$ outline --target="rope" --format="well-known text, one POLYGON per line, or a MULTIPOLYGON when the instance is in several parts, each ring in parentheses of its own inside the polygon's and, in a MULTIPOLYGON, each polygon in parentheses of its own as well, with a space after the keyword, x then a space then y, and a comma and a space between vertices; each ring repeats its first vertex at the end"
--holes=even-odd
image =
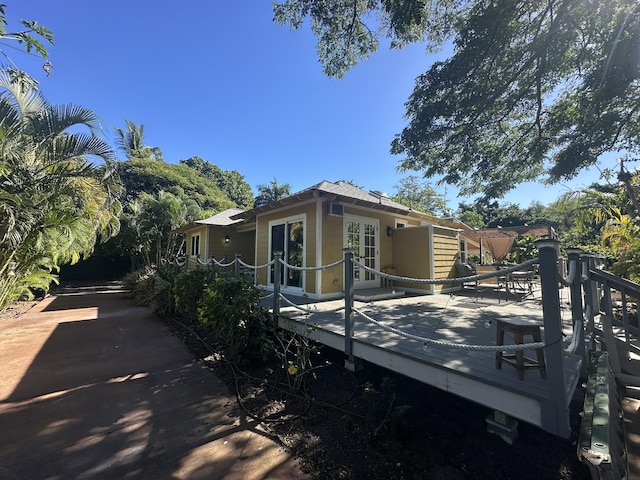
POLYGON ((179 257, 175 257, 173 260, 168 260, 164 258, 161 258, 160 261, 161 265, 163 265, 163 266, 167 264, 171 265, 175 264, 180 267, 184 266, 186 261, 186 256, 181 259, 179 257))
POLYGON ((288 299, 281 293, 280 292, 279 297, 283 300, 289 305, 300 311, 304 312, 305 314, 309 314, 313 313, 312 309, 305 309, 292 302, 288 299))
POLYGON ((568 286, 572 285, 575 279, 576 274, 577 270, 577 260, 572 260, 569 264, 569 271, 567 277, 560 276, 561 282, 564 286, 568 286))
POLYGON ((355 265, 361 267, 366 271, 380 276, 380 277, 402 282, 407 282, 425 284, 455 284, 465 282, 475 281, 500 276, 520 270, 533 264, 538 262, 539 258, 535 258, 514 266, 492 272, 485 273, 471 276, 441 279, 422 279, 393 275, 378 271, 369 267, 354 259, 352 260, 355 265))
POLYGON ((536 342, 525 344, 501 345, 475 345, 454 343, 436 340, 412 334, 390 326, 385 325, 368 316, 362 312, 354 308, 353 311, 375 325, 389 332, 399 335, 408 339, 435 346, 459 350, 476 351, 490 352, 505 351, 510 352, 515 351, 536 349, 545 348, 545 342, 536 342))
POLYGON ((330 269, 340 265, 340 264, 344 263, 344 258, 331 264, 315 267, 306 267, 296 266, 289 264, 280 258, 279 262, 284 265, 288 268, 293 270, 304 271, 318 271, 322 270, 322 271, 330 269))
POLYGON ((231 266, 234 265, 235 261, 235 259, 227 263, 222 263, 224 262, 220 261, 215 260, 212 256, 212 259, 217 266, 226 268, 231 266))
POLYGON ((263 265, 257 266, 248 264, 243 261, 239 258, 237 260, 240 264, 241 265, 247 268, 253 269, 255 270, 268 267, 274 264, 274 259, 269 262, 263 265))

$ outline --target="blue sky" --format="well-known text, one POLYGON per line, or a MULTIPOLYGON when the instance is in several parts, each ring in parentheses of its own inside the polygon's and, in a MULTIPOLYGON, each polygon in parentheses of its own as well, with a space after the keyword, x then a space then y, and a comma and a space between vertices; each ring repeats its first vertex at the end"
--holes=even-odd
MULTIPOLYGON (((273 22, 270 0, 235 0, 231 1, 189 0, 174 3, 163 0, 112 0, 99 2, 83 0, 6 0, 9 28, 17 28, 19 19, 35 20, 54 31, 56 44, 49 51, 54 73, 48 79, 41 67, 42 61, 5 48, 12 60, 39 80, 41 90, 50 103, 84 105, 102 118, 105 137, 114 142, 114 127, 124 127, 125 118, 145 127, 145 144, 162 148, 165 161, 173 163, 196 155, 225 169, 238 170, 253 188, 274 178, 297 191, 324 180, 351 180, 367 189, 394 193, 400 179, 415 172, 396 173, 400 158, 389 154, 390 142, 405 125, 404 104, 412 91, 415 77, 427 70, 437 56, 427 56, 422 45, 412 45, 400 51, 383 49, 339 80, 325 78, 316 55, 316 39, 308 28, 296 32, 273 22)), ((597 171, 591 171, 566 184, 549 187, 538 184, 521 185, 501 201, 517 203, 525 207, 537 200, 547 205, 568 188, 579 188, 599 179, 597 171)), ((437 186, 437 190, 446 197, 449 208, 456 209, 460 200, 454 187, 437 186)))

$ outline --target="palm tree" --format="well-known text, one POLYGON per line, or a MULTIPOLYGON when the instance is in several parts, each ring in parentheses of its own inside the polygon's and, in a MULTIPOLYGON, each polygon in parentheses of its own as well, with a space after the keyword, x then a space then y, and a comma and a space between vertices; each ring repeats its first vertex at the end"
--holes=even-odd
POLYGON ((261 206, 286 197, 291 194, 291 188, 289 184, 280 185, 275 177, 269 184, 262 184, 257 186, 258 190, 258 195, 255 199, 254 204, 254 208, 261 206))
POLYGON ((144 125, 137 126, 135 123, 129 120, 125 120, 126 129, 115 128, 115 132, 117 137, 116 142, 118 146, 125 154, 128 160, 134 158, 152 160, 162 160, 162 152, 160 148, 156 147, 151 147, 145 146, 143 142, 144 134, 144 125))
POLYGON ((117 199, 118 184, 113 175, 114 154, 109 144, 99 137, 100 126, 97 116, 89 110, 71 105, 63 106, 50 106, 38 91, 15 82, 7 71, 0 71, 0 193, 0 310, 6 307, 11 301, 35 288, 48 289, 50 282, 55 280, 55 272, 65 263, 73 263, 92 252, 96 242, 116 234, 119 228, 120 204, 117 199), (71 133, 69 128, 80 126, 86 127, 87 133, 71 133), (97 167, 90 162, 90 157, 101 160, 101 165, 97 167))
POLYGON ((182 199, 169 192, 161 191, 154 195, 143 192, 128 204, 123 220, 125 232, 130 238, 129 243, 135 245, 132 253, 132 271, 135 267, 135 257, 141 258, 145 266, 150 267, 160 265, 161 257, 171 257, 178 253, 181 246, 170 232, 181 225, 199 219, 202 215, 202 211, 196 202, 189 199, 182 199))

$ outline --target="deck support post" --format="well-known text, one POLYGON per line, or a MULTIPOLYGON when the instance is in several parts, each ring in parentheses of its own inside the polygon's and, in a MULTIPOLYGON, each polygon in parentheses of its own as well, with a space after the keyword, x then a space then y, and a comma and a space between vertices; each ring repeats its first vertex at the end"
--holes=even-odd
POLYGON ((273 315, 277 322, 279 318, 280 304, 281 274, 281 268, 280 259, 282 255, 282 252, 273 252, 274 259, 273 270, 274 274, 273 275, 274 294, 273 307, 273 315))
POLYGON ((353 371, 357 370, 357 362, 353 355, 353 341, 354 319, 353 305, 354 297, 354 266, 353 262, 354 252, 353 248, 344 248, 344 283, 345 305, 345 322, 344 327, 345 335, 344 337, 345 341, 344 352, 347 357, 345 360, 345 366, 348 370, 353 371))
POLYGON ((546 362, 549 397, 541 402, 541 425, 544 430, 565 438, 569 438, 571 434, 569 411, 566 393, 563 342, 562 322, 559 293, 559 283, 558 260, 559 240, 548 239, 535 242, 539 250, 540 276, 544 325, 544 347, 546 362))
POLYGON ((518 421, 503 412, 495 410, 486 417, 487 427, 487 431, 500 436, 504 441, 510 445, 512 445, 518 436, 518 421))

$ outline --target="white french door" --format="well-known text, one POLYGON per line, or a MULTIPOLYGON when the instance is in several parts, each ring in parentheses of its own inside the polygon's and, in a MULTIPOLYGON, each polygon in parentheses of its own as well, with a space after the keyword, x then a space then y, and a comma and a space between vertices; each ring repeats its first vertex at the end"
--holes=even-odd
MULTIPOLYGON (((379 220, 370 218, 345 215, 344 220, 344 246, 354 250, 354 258, 371 269, 378 270, 379 256, 379 220)), ((358 289, 367 288, 375 288, 379 286, 380 280, 378 276, 358 266, 354 266, 354 288, 358 289)))

